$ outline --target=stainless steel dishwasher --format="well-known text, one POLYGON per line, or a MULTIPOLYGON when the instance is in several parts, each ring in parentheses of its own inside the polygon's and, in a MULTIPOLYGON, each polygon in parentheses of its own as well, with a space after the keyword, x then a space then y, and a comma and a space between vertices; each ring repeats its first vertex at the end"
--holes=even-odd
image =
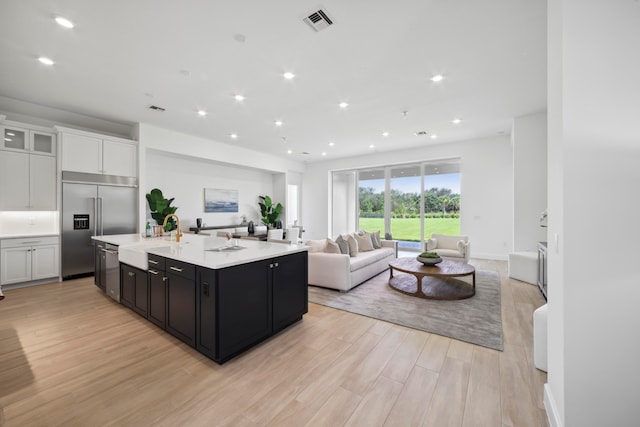
POLYGON ((106 292, 110 297, 119 302, 120 302, 120 275, 118 255, 118 245, 106 244, 104 248, 101 249, 105 256, 104 259, 104 264, 106 292))

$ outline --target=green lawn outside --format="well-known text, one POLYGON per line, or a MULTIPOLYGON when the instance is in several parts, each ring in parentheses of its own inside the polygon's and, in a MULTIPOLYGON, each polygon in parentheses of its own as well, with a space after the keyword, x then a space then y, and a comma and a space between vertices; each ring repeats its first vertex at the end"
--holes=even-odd
MULTIPOLYGON (((393 239, 407 241, 419 241, 420 231, 420 218, 391 218, 391 230, 393 239)), ((453 235, 460 235, 460 218, 425 218, 425 237, 428 238, 434 233, 453 235)), ((359 218, 359 228, 366 231, 373 232, 380 230, 382 235, 384 235, 384 218, 359 218)))

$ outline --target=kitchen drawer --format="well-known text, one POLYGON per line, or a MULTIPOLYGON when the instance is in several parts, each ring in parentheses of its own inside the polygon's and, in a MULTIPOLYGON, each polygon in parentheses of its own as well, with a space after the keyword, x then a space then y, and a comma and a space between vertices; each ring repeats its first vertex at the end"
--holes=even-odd
POLYGON ((0 248, 4 249, 6 248, 27 247, 43 245, 57 245, 59 242, 59 236, 46 236, 44 237, 18 238, 12 238, 4 239, 0 240, 0 248))
POLYGON ((166 263, 166 259, 163 257, 156 255, 152 254, 148 254, 148 265, 149 269, 152 269, 160 271, 164 271, 165 269, 166 263))
POLYGON ((195 265, 171 259, 166 259, 166 272, 191 280, 195 280, 195 265))

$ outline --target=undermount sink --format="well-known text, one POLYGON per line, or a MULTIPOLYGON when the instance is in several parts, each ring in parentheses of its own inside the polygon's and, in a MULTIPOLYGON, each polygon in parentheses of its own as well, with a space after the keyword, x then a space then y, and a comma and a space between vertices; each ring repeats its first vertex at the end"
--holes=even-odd
POLYGON ((206 250, 208 251, 235 251, 243 249, 246 249, 246 247, 240 246, 224 246, 216 248, 208 249, 206 250))

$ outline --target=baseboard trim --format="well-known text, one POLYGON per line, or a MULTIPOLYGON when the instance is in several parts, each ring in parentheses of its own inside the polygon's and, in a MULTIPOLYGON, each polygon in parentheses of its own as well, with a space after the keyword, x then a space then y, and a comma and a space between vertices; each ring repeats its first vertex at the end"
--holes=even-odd
POLYGON ((550 427, 564 427, 562 420, 560 417, 556 404, 550 389, 548 383, 544 383, 544 404, 547 415, 547 417, 550 427))

